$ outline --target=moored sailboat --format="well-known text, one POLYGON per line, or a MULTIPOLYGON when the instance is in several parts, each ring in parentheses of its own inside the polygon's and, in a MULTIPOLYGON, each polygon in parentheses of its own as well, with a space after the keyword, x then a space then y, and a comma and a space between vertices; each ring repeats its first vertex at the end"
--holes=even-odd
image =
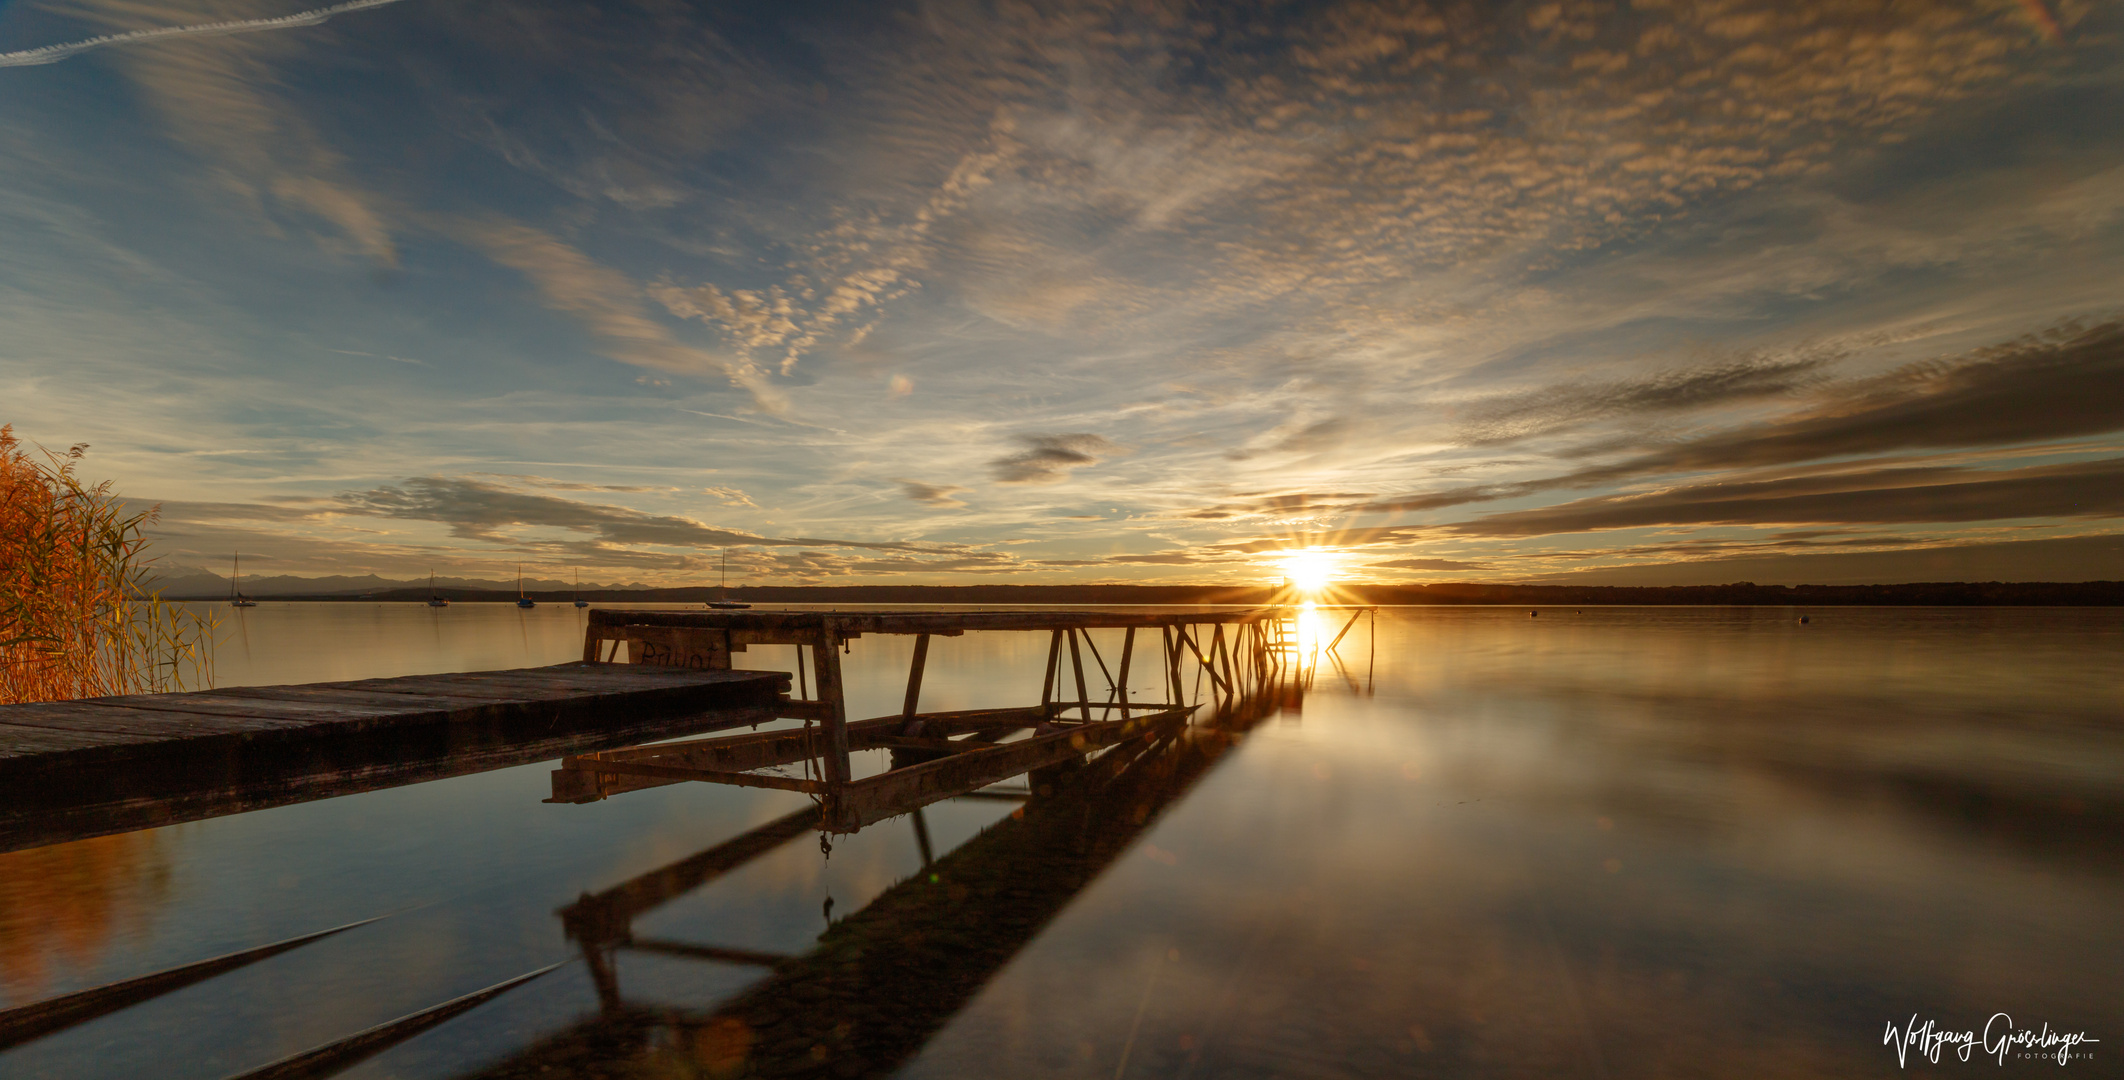
POLYGON ((240 577, 240 551, 232 557, 231 597, 230 601, 231 607, 245 608, 258 606, 256 601, 244 596, 240 591, 239 585, 240 577))
POLYGON ((526 609, 536 607, 536 602, 525 594, 523 586, 523 580, 521 564, 519 564, 519 598, 516 602, 517 607, 526 609))
POLYGON ((750 607, 749 603, 732 601, 727 597, 728 550, 724 548, 722 554, 722 578, 719 590, 719 598, 707 602, 706 606, 716 609, 746 609, 750 607))
POLYGON ((449 600, 443 597, 435 589, 435 575, 431 568, 430 597, 427 602, 427 606, 434 608, 449 607, 449 600))

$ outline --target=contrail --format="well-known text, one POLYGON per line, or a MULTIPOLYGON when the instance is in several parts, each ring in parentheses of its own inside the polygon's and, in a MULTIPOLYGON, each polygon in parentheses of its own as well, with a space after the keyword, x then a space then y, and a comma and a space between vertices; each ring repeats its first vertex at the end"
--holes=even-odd
POLYGON ((338 14, 397 3, 401 0, 348 0, 339 4, 281 17, 230 21, 174 27, 139 30, 7 53, 0 53, 0 67, 27 66, 55 63, 89 50, 110 46, 127 45, 175 37, 234 34, 320 24, 338 14))

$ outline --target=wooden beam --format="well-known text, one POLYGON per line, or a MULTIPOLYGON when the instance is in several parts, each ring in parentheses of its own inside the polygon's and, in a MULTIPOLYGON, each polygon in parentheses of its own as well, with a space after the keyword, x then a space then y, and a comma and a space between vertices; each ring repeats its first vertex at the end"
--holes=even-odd
POLYGON ((830 831, 844 833, 1036 769, 1083 757, 1089 752, 1143 735, 1161 726, 1185 722, 1186 710, 1173 711, 1082 726, 898 769, 834 788, 826 797, 825 827, 830 831))
POLYGON ((1087 723, 1091 721, 1090 706, 1088 700, 1088 689, 1082 664, 1077 630, 1073 628, 1068 630, 1071 661, 1073 666, 1078 700, 1081 704, 1081 719, 1087 723))
POLYGON ((231 1078, 235 1080, 288 1080, 331 1076, 518 986, 563 966, 565 961, 549 965, 386 1023, 372 1027, 341 1040, 282 1059, 231 1078))
POLYGON ((915 720, 931 635, 925 633, 917 636, 910 666, 907 686, 905 694, 902 715, 911 725, 915 720))
POLYGON ((0 1011, 0 1051, 143 1002, 313 942, 379 920, 380 916, 221 956, 0 1011))
POLYGON ((826 707, 826 714, 821 720, 823 731, 823 774, 829 783, 845 783, 851 778, 845 693, 839 654, 840 639, 838 622, 830 619, 824 621, 811 648, 819 699, 826 707))
POLYGON ((1332 653, 1343 638, 1360 618, 1365 614, 1365 608, 1354 611, 1349 619, 1327 647, 1327 651, 1332 653))
POLYGON ((1127 720, 1130 714, 1128 681, 1131 665, 1137 628, 1132 626, 1125 629, 1122 654, 1118 666, 1117 692, 1120 706, 1120 719, 1127 720))
POLYGON ((683 781, 701 781, 820 794, 828 790, 828 786, 813 780, 746 772, 733 772, 653 764, 631 761, 590 761, 575 764, 575 771, 624 776, 636 776, 683 781))
POLYGON ((1063 631, 1058 629, 1051 631, 1050 649, 1048 653, 1043 681, 1041 704, 1043 716, 1052 716, 1051 704, 1058 670, 1059 655, 1063 631))

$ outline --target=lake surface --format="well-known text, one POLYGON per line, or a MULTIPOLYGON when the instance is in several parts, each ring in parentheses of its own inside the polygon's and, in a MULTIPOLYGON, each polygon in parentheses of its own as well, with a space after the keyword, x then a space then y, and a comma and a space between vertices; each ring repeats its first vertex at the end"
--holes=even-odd
MULTIPOLYGON (((2055 1060, 1897 1061, 1887 1024, 1981 1031, 1993 1015, 2101 1039, 2061 1075, 2119 1075, 2124 1025, 2124 612, 2110 609, 1812 608, 1389 608, 1353 629, 1307 693, 1240 736, 1181 796, 1148 808, 1141 829, 899 1069, 904 1077, 1881 1076, 1926 1069, 2060 1075, 2055 1060)), ((0 1077, 223 1077, 576 955, 556 911, 805 806, 798 794, 681 783, 582 805, 550 805, 544 764, 0 855, 0 1003, 14 1005, 374 916, 390 917, 0 1054, 0 1077)), ((580 657, 584 614, 567 606, 271 604, 224 615, 221 686, 546 665, 580 657)), ((821 847, 799 839, 633 921, 635 935, 776 954, 804 954, 825 929, 924 869, 916 829, 901 817, 821 847)), ((487 1070, 599 1011, 591 974, 579 960, 354 1067, 345 1077, 454 1077, 487 1070)), ((932 643, 924 710, 1036 702, 1045 636, 977 633, 932 643)), ((757 966, 628 951, 616 972, 627 1000, 709 1011, 765 977, 757 966)), ((846 658, 854 717, 897 712, 910 641, 862 638, 846 658)), ((938 857, 1014 813, 1009 801, 948 800, 923 812, 938 857)), ((790 670, 793 649, 764 648, 737 666, 790 670)), ((610 1075, 595 1062, 553 1059, 543 1076, 610 1075)))

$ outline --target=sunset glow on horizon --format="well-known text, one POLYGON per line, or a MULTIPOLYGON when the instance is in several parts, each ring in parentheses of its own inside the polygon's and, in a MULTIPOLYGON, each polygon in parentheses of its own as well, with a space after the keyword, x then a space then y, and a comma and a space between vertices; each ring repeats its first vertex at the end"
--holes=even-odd
POLYGON ((1331 546, 1340 581, 1668 584, 2124 579, 2124 403, 2124 155, 2120 9, 2088 3, 1624 4, 1150 3, 606 6, 423 0, 71 0, 0 8, 0 422, 48 448, 89 443, 88 472, 163 514, 155 528, 165 567, 222 573, 238 550, 248 575, 512 579, 515 564, 583 584, 714 585, 727 551, 732 584, 1275 583, 1278 550, 1331 546))

